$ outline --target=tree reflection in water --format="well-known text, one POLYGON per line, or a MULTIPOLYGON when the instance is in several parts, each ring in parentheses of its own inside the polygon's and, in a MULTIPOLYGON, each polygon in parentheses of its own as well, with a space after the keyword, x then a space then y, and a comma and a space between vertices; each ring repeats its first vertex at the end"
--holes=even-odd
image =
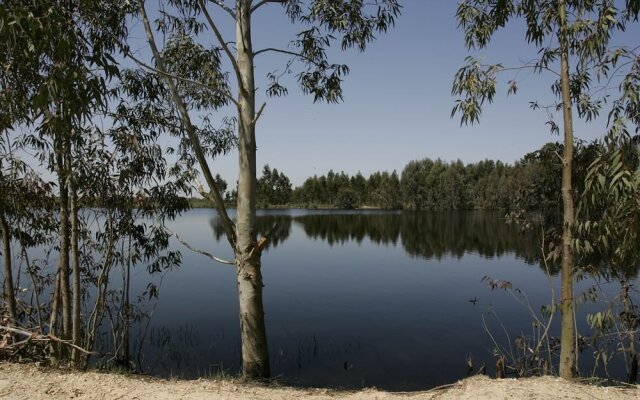
MULTIPOLYGON (((292 224, 298 224, 309 238, 322 240, 332 246, 351 241, 359 243, 368 240, 379 245, 401 245, 409 256, 440 260, 448 256, 462 258, 465 253, 475 253, 487 258, 499 257, 511 252, 529 264, 540 263, 539 244, 533 234, 522 232, 519 226, 507 223, 500 212, 473 211, 465 212, 354 212, 323 212, 300 215, 270 214, 258 215, 256 222, 258 237, 267 235, 277 225, 268 247, 276 247, 288 239, 291 233, 292 224)), ((224 229, 215 217, 210 220, 216 240, 224 239, 224 229)), ((551 272, 555 274, 555 267, 551 272)))

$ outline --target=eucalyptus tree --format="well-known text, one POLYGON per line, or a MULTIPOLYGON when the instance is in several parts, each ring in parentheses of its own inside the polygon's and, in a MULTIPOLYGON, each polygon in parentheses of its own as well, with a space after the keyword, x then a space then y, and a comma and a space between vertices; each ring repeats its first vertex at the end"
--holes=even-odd
MULTIPOLYGON (((174 66, 175 61, 166 51, 158 49, 153 29, 146 12, 144 1, 139 0, 140 12, 156 67, 147 68, 164 78, 178 110, 193 152, 209 188, 201 193, 214 204, 225 228, 227 238, 234 251, 239 296, 242 345, 243 375, 253 378, 270 376, 262 297, 261 253, 268 241, 269 235, 258 240, 255 226, 256 204, 256 125, 267 103, 256 108, 255 60, 258 56, 273 52, 286 58, 287 71, 299 66, 297 78, 302 91, 313 96, 314 101, 339 102, 343 95, 341 83, 350 70, 346 65, 329 63, 326 50, 332 42, 339 42, 343 49, 356 48, 363 51, 377 32, 385 32, 393 23, 401 8, 396 0, 351 1, 339 0, 237 0, 230 5, 223 0, 171 0, 166 3, 178 13, 171 17, 165 8, 159 26, 162 31, 172 30, 169 43, 175 43, 178 37, 198 37, 205 43, 211 44, 209 62, 202 62, 198 68, 220 68, 219 60, 222 56, 229 67, 228 76, 235 81, 235 91, 231 86, 214 82, 199 82, 191 76, 184 76, 174 66), (180 89, 180 85, 195 84, 206 86, 211 93, 216 93, 236 109, 238 138, 239 168, 236 223, 232 222, 224 208, 223 200, 206 160, 205 147, 199 138, 180 89), (252 23, 256 14, 264 8, 279 4, 283 14, 300 27, 300 31, 288 44, 260 49, 253 49, 252 23), (221 18, 230 18, 235 26, 235 38, 223 37, 221 18), (212 13, 213 8, 220 12, 212 13)), ((268 77, 267 97, 287 95, 287 87, 280 81, 281 75, 272 72, 268 77)))
MULTIPOLYGON (((132 281, 136 267, 146 267, 149 276, 178 267, 181 263, 181 253, 169 248, 171 233, 165 226, 165 221, 173 219, 189 207, 185 195, 191 192, 191 175, 181 162, 169 164, 167 152, 157 141, 163 130, 157 129, 157 121, 149 120, 146 110, 132 95, 131 81, 125 77, 117 89, 122 97, 111 114, 112 126, 104 131, 95 130, 91 135, 82 158, 76 160, 76 174, 83 204, 100 207, 86 211, 81 228, 83 277, 86 284, 96 286, 92 294, 84 287, 87 318, 83 322, 82 347, 111 354, 123 365, 131 365, 130 325, 144 317, 136 307, 136 298, 150 300, 158 296, 159 289, 151 280, 143 293, 132 292, 132 281), (97 340, 99 331, 104 329, 105 319, 112 328, 112 343, 101 343, 97 340), (120 286, 113 284, 118 271, 122 277, 120 286)), ((170 121, 159 122, 163 126, 171 126, 170 121)), ((84 357, 82 366, 90 360, 84 357)))
MULTIPOLYGON (((138 105, 135 98, 141 82, 130 75, 123 77, 115 58, 118 51, 125 51, 126 15, 133 9, 127 2, 43 1, 13 1, 0 3, 0 32, 3 38, 0 54, 3 108, 0 112, 0 131, 7 136, 7 143, 19 143, 35 157, 34 163, 49 169, 57 177, 57 249, 58 259, 49 313, 48 334, 70 340, 74 345, 92 348, 106 307, 105 298, 115 292, 109 290, 109 271, 116 265, 126 265, 127 269, 139 262, 147 262, 150 272, 179 264, 179 254, 165 251, 169 235, 163 227, 164 219, 173 217, 187 205, 179 196, 186 193, 184 163, 168 166, 162 149, 155 142, 159 133, 158 124, 171 127, 174 120, 152 116, 149 109, 138 105), (82 317, 83 305, 89 309, 90 283, 97 287, 95 302, 85 321, 82 317), (91 214, 105 222, 102 227, 90 227, 87 219, 91 214), (82 206, 102 206, 100 210, 80 212, 82 206), (117 251, 128 240, 128 251, 117 251), (98 127, 102 124, 110 126, 107 130, 98 127), (152 225, 145 220, 154 217, 152 225)), ((23 190, 12 197, 25 196, 24 209, 36 211, 34 197, 23 190)), ((121 296, 120 314, 127 316, 129 305, 127 289, 121 296)), ((76 366, 84 365, 76 346, 70 357, 76 366)), ((11 187, 8 183, 2 197, 3 212, 12 211, 4 200, 11 187)), ((123 342, 128 343, 127 319, 123 342)), ((37 330, 46 330, 41 320, 37 330)), ((124 286, 128 287, 129 273, 124 286)))
POLYGON ((0 43, 0 63, 4 66, 0 73, 0 137, 0 179, 2 190, 0 197, 0 206, 1 222, 4 244, 5 282, 5 299, 9 306, 12 322, 15 323, 15 298, 7 298, 13 284, 11 277, 11 264, 10 243, 12 236, 8 220, 18 212, 14 207, 21 204, 16 200, 24 193, 19 180, 19 171, 26 172, 26 165, 13 156, 16 149, 16 143, 9 134, 15 126, 27 122, 31 116, 30 100, 34 95, 41 78, 39 72, 39 60, 29 56, 27 49, 33 46, 32 38, 19 28, 34 22, 27 17, 29 12, 28 5, 21 2, 3 2, 0 6, 0 36, 4 38, 0 43), (24 19, 22 25, 16 24, 20 19, 24 19))
MULTIPOLYGON (((31 86, 19 102, 28 105, 25 124, 36 132, 28 137, 43 160, 57 177, 59 214, 59 253, 57 277, 54 292, 55 301, 51 316, 50 331, 56 335, 58 306, 62 316, 60 337, 71 340, 77 347, 81 340, 81 270, 79 249, 78 184, 75 172, 76 159, 82 155, 87 123, 105 110, 109 95, 108 81, 118 73, 112 56, 124 34, 124 6, 116 3, 97 3, 77 1, 64 2, 48 1, 34 2, 12 1, 4 4, 8 9, 8 25, 11 29, 8 46, 11 54, 18 57, 10 59, 14 81, 24 80, 31 86), (24 60, 29 69, 18 66, 24 60), (71 274, 73 283, 68 282, 71 274)), ((74 350, 72 356, 74 363, 79 361, 79 352, 74 350)))
MULTIPOLYGON (((8 135, 2 135, 0 139, 0 186, 2 190, 0 194, 0 234, 2 238, 2 247, 4 287, 3 296, 8 318, 8 324, 16 326, 28 324, 31 317, 35 317, 38 332, 42 332, 43 324, 41 309, 38 298, 40 290, 34 284, 32 297, 36 304, 36 315, 31 315, 22 305, 18 308, 18 294, 14 282, 18 276, 14 275, 13 262, 26 254, 27 250, 36 246, 45 245, 51 241, 51 233, 56 230, 55 218, 52 213, 54 199, 51 184, 45 181, 26 163, 15 154, 20 151, 21 142, 12 140, 8 135), (17 244, 18 252, 14 251, 13 244, 17 244)), ((32 283, 35 281, 33 265, 26 259, 26 272, 30 276, 32 283)))
MULTIPOLYGON (((14 285, 14 279, 12 263, 13 257, 11 245, 13 238, 12 230, 9 224, 10 216, 17 214, 11 207, 17 198, 16 192, 19 192, 18 183, 15 174, 11 173, 6 176, 6 169, 12 172, 13 168, 5 168, 6 161, 12 162, 12 159, 7 160, 4 156, 0 160, 0 187, 2 187, 2 193, 0 193, 0 234, 2 238, 3 274, 3 298, 8 322, 12 325, 16 324, 18 320, 18 315, 16 301, 16 293, 14 285)), ((4 144, 1 139, 0 144, 4 144)))
MULTIPOLYGON (((562 111, 562 129, 564 137, 563 152, 561 156, 562 170, 562 195, 563 209, 561 287, 561 344, 559 370, 561 378, 571 378, 575 375, 577 355, 575 345, 573 282, 574 266, 574 240, 573 233, 575 218, 574 188, 572 182, 572 170, 574 143, 574 115, 589 121, 597 117, 605 100, 596 97, 598 92, 592 86, 594 80, 607 83, 614 79, 620 57, 628 54, 628 48, 611 48, 611 37, 614 32, 624 30, 626 25, 638 18, 639 1, 627 0, 626 7, 620 10, 612 0, 577 1, 569 0, 502 0, 498 1, 480 0, 464 0, 458 5, 457 16, 460 27, 464 30, 466 46, 470 49, 487 47, 495 33, 502 28, 512 19, 521 18, 525 24, 524 40, 537 48, 539 57, 532 62, 514 68, 518 70, 529 69, 537 73, 551 72, 557 79, 552 89, 557 98, 557 103, 542 107, 562 111)), ((511 69, 500 64, 483 65, 479 60, 469 57, 467 66, 460 69, 455 75, 452 94, 463 97, 456 102, 452 114, 461 113, 461 123, 474 123, 479 121, 483 103, 493 101, 496 91, 498 75, 511 69)), ((510 80, 508 86, 508 93, 515 93, 518 88, 516 80, 510 80)), ((552 119, 549 123, 553 132, 559 132, 560 128, 552 119)), ((538 102, 533 102, 533 108, 541 107, 538 102)))
POLYGON ((608 304, 607 310, 590 315, 588 320, 594 331, 592 341, 604 340, 604 346, 595 352, 606 366, 608 362, 608 349, 613 348, 618 352, 629 354, 628 383, 636 383, 639 366, 637 340, 640 335, 640 309, 632 300, 633 282, 640 268, 640 249, 638 245, 640 238, 640 136, 636 134, 640 128, 640 54, 634 54, 633 66, 620 84, 620 93, 610 114, 611 128, 600 145, 593 146, 595 155, 586 172, 585 188, 579 200, 577 210, 576 245, 587 260, 596 264, 605 262, 605 267, 593 272, 608 278, 614 278, 622 286, 616 302, 608 304))
MULTIPOLYGON (((586 182, 586 188, 578 206, 579 223, 577 227, 577 242, 589 260, 596 265, 601 260, 606 260, 606 267, 593 272, 608 279, 612 278, 620 283, 620 291, 613 301, 604 301, 605 308, 587 316, 587 320, 594 332, 589 341, 595 349, 594 358, 606 367, 613 354, 622 352, 627 369, 629 383, 636 383, 638 374, 638 342, 640 323, 640 310, 634 300, 633 295, 638 295, 633 282, 637 276, 640 265, 640 252, 637 245, 640 235, 640 203, 638 199, 640 188, 640 168, 638 162, 638 148, 630 144, 629 137, 606 137, 604 147, 590 167, 586 182)), ((590 299, 596 301, 600 296, 594 292, 590 299)))

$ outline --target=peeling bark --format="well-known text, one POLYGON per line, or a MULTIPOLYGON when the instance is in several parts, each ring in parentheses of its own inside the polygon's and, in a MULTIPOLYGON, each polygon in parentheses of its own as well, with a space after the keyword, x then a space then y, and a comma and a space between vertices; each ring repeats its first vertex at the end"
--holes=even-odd
POLYGON ((243 375, 248 378, 266 378, 270 377, 268 351, 262 294, 263 282, 261 271, 260 252, 258 248, 255 227, 257 181, 256 176, 255 100, 254 64, 251 31, 251 1, 243 0, 237 2, 236 17, 237 71, 240 78, 238 100, 239 126, 239 171, 236 234, 237 239, 236 260, 242 346, 243 375))

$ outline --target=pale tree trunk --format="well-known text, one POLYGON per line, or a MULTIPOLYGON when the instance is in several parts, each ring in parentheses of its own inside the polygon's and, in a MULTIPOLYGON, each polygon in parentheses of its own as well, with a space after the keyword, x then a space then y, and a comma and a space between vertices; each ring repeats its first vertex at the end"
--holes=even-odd
POLYGON ((2 235, 3 244, 2 249, 4 261, 4 297, 9 319, 10 326, 16 324, 17 320, 17 309, 13 278, 11 244, 11 235, 9 226, 4 216, 5 215, 0 215, 0 228, 2 235))
POLYGON ((200 0, 198 3, 217 39, 232 63, 238 82, 239 92, 237 101, 230 96, 227 98, 237 106, 239 117, 239 135, 238 139, 240 172, 238 182, 237 222, 235 228, 228 215, 218 188, 208 165, 198 136, 192 123, 184 100, 180 95, 174 82, 174 77, 168 73, 161 54, 157 48, 149 20, 144 7, 144 0, 139 0, 140 9, 148 41, 155 60, 157 69, 167 84, 182 120, 192 148, 211 192, 199 191, 202 195, 213 203, 219 213, 229 242, 234 249, 239 299, 243 369, 243 375, 248 378, 268 378, 270 373, 262 297, 262 277, 260 267, 260 255, 268 238, 264 238, 257 245, 255 227, 256 195, 256 176, 255 109, 255 91, 250 24, 251 0, 237 0, 236 13, 237 61, 207 11, 204 1, 200 0))
MULTIPOLYGON (((70 174, 69 179, 69 189, 71 222, 71 241, 70 245, 72 273, 73 277, 72 296, 72 342, 77 346, 81 347, 81 290, 79 250, 79 231, 78 208, 78 199, 74 177, 70 174)), ((72 361, 74 366, 78 367, 81 360, 81 352, 75 348, 72 349, 72 361)), ((67 165, 71 171, 71 152, 68 145, 67 152, 67 165)))
POLYGON ((251 0, 238 0, 236 12, 236 37, 238 74, 240 78, 238 103, 239 119, 239 170, 236 233, 237 237, 236 254, 236 267, 239 301, 243 370, 243 375, 248 378, 268 378, 270 374, 262 292, 263 284, 260 260, 260 252, 257 247, 255 226, 256 204, 256 182, 255 99, 254 68, 251 32, 251 0))
POLYGON ((561 69, 560 74, 563 110, 564 143, 562 177, 563 223, 562 247, 561 284, 561 332, 559 373, 562 378, 571 379, 575 376, 576 366, 575 332, 574 317, 573 268, 572 229, 574 222, 574 204, 572 192, 573 127, 572 114, 572 103, 570 90, 568 38, 567 27, 567 16, 565 0, 558 0, 559 20, 559 34, 561 69))

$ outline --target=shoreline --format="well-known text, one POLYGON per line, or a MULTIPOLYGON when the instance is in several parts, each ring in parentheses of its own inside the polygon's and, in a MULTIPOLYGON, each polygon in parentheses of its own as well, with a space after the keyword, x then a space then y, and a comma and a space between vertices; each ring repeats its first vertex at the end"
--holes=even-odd
POLYGON ((21 400, 34 399, 152 399, 157 400, 182 399, 226 399, 230 400, 251 399, 279 400, 288 399, 329 400, 339 399, 362 400, 383 400, 400 399, 429 400, 433 399, 444 400, 544 399, 613 400, 640 399, 640 386, 618 387, 602 387, 567 381, 554 377, 515 379, 492 379, 485 376, 476 376, 430 390, 417 392, 386 392, 371 388, 355 391, 313 388, 298 388, 273 384, 260 384, 244 382, 240 379, 220 378, 189 380, 164 379, 141 375, 128 375, 90 371, 86 372, 39 367, 35 365, 0 362, 0 398, 21 400))

